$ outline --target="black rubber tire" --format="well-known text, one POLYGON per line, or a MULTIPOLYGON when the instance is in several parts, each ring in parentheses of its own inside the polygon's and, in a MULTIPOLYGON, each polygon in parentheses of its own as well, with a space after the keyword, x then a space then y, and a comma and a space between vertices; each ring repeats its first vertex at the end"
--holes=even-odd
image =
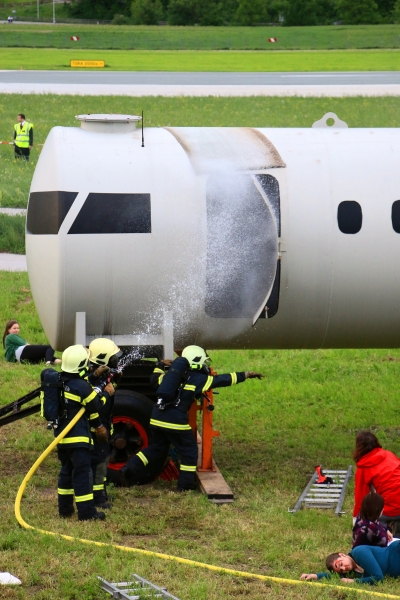
POLYGON ((153 402, 145 396, 139 393, 129 390, 117 389, 114 396, 113 416, 125 416, 130 417, 136 420, 140 423, 149 431, 149 424, 153 406, 153 402))
MULTIPOLYGON (((153 407, 153 402, 145 396, 139 393, 129 390, 117 390, 114 398, 113 417, 121 416, 133 419, 139 423, 146 432, 149 440, 151 435, 150 428, 150 419, 153 407)), ((168 457, 168 452, 156 461, 152 461, 151 465, 145 469, 142 475, 138 478, 137 485, 140 485, 152 482, 160 475, 166 464, 168 457)), ((112 483, 117 486, 121 484, 121 480, 120 471, 108 468, 107 477, 108 482, 112 483)))

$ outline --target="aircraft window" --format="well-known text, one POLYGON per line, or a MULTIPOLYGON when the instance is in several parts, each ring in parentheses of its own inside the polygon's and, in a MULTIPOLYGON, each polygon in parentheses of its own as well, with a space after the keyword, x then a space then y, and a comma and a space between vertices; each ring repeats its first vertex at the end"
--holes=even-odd
POLYGON ((393 228, 396 233, 400 233, 400 200, 398 200, 393 203, 392 208, 392 224, 393 228))
POLYGON ((355 201, 344 201, 339 204, 337 216, 338 224, 340 231, 345 234, 354 234, 358 233, 361 229, 362 225, 362 211, 361 207, 359 203, 355 201))
POLYGON ((150 194, 124 194, 102 193, 90 193, 71 227, 68 234, 77 234, 146 233, 151 233, 151 207, 150 194))
POLYGON ((27 216, 27 233, 38 235, 57 235, 60 228, 66 216, 77 196, 79 192, 55 191, 48 191, 44 192, 32 192, 29 197, 27 216))

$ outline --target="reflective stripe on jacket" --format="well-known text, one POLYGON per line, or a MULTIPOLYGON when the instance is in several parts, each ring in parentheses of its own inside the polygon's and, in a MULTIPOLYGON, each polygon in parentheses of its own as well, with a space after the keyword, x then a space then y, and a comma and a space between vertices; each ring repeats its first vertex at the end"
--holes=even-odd
POLYGON ((55 435, 59 434, 83 406, 86 411, 69 433, 58 444, 70 447, 88 447, 93 446, 93 441, 89 426, 96 428, 101 425, 101 421, 99 417, 100 407, 100 400, 97 394, 89 383, 77 375, 63 373, 64 387, 64 396, 66 403, 66 416, 60 421, 60 426, 54 431, 55 435))

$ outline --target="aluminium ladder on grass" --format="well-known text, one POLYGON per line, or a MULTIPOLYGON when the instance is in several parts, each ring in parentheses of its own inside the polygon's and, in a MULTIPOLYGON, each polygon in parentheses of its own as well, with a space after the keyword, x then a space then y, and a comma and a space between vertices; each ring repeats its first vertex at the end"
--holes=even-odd
POLYGON ((166 588, 161 588, 155 585, 136 574, 131 575, 136 580, 129 582, 119 582, 111 583, 98 576, 102 588, 112 596, 115 600, 137 600, 148 599, 150 600, 159 598, 166 599, 179 600, 177 597, 167 592, 166 588))
POLYGON ((328 509, 335 508, 335 513, 338 517, 345 512, 342 508, 345 496, 347 486, 352 474, 352 466, 350 465, 347 470, 323 470, 324 475, 333 478, 334 484, 317 484, 318 472, 314 472, 309 482, 300 496, 293 509, 288 509, 288 512, 295 513, 302 508, 315 508, 328 509))

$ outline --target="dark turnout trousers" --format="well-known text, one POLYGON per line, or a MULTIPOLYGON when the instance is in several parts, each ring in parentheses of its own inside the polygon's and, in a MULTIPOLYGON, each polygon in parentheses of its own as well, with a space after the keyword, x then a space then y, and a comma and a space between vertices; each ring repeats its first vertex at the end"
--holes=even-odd
POLYGON ((61 468, 58 481, 58 506, 60 516, 70 516, 74 511, 73 503, 74 495, 78 514, 78 519, 83 520, 92 518, 96 513, 93 494, 93 478, 91 468, 91 452, 89 448, 77 447, 79 448, 58 447, 58 457, 61 463, 61 468))
POLYGON ((137 475, 144 469, 154 461, 165 455, 171 444, 178 450, 181 460, 178 481, 178 489, 191 489, 194 483, 198 454, 197 443, 195 439, 191 428, 188 422, 188 415, 174 407, 168 408, 162 411, 155 407, 150 421, 151 433, 151 438, 149 446, 141 451, 132 458, 122 470, 125 474, 126 471, 128 479, 137 475))
POLYGON ((91 467, 93 478, 93 490, 95 506, 102 507, 103 504, 107 502, 106 482, 107 476, 107 471, 109 460, 109 447, 108 443, 102 443, 94 439, 94 445, 93 452, 91 452, 91 467))

